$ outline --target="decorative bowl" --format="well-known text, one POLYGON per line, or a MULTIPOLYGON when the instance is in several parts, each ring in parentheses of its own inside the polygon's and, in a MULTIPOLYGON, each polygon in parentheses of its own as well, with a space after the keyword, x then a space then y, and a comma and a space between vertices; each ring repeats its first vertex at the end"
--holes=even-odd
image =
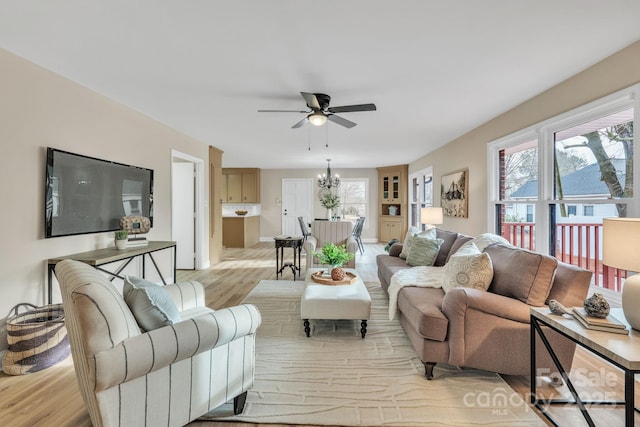
POLYGON ((243 216, 247 214, 249 212, 246 210, 237 210, 234 212, 238 215, 243 216))

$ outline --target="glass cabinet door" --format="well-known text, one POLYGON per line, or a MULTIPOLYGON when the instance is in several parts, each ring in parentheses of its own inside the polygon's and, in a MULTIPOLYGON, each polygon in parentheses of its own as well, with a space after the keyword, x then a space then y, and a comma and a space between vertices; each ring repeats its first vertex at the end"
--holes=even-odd
POLYGON ((389 197, 389 178, 388 176, 384 176, 383 179, 383 199, 388 199, 389 197))
POLYGON ((398 177, 397 175, 392 177, 393 185, 393 195, 392 197, 394 200, 399 198, 399 175, 398 177))

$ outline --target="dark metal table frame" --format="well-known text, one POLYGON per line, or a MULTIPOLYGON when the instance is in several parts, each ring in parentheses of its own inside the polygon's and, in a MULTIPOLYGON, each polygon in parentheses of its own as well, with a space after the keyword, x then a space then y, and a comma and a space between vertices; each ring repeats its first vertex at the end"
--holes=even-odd
POLYGON ((304 238, 295 236, 296 237, 274 237, 276 254, 276 278, 278 278, 287 267, 290 268, 293 274, 294 280, 296 280, 296 271, 299 279, 301 276, 301 252, 304 238), (293 263, 289 262, 284 262, 284 247, 289 247, 293 248, 293 263))
POLYGON ((61 261, 66 259, 70 259, 84 262, 109 275, 111 281, 115 278, 124 279, 120 274, 131 262, 134 258, 142 257, 142 273, 143 279, 146 275, 146 254, 152 262, 163 284, 167 284, 152 254, 158 251, 169 249, 173 249, 173 282, 175 283, 177 279, 176 272, 176 263, 177 259, 176 242, 150 241, 147 246, 128 248, 124 250, 118 250, 114 248, 108 248, 84 252, 61 257, 49 259, 47 268, 48 272, 48 304, 52 303, 53 278, 56 264, 61 261), (113 272, 100 267, 103 265, 110 264, 119 261, 125 261, 113 272))
POLYGON ((581 342, 545 321, 531 314, 530 319, 530 331, 531 361, 530 365, 531 393, 531 403, 550 421, 556 426, 560 426, 543 405, 576 404, 588 425, 594 427, 595 425, 585 405, 597 405, 620 406, 625 405, 625 426, 634 426, 634 414, 637 410, 634 403, 635 393, 635 386, 634 375, 640 372, 640 370, 629 369, 593 348, 581 342), (625 401, 583 401, 580 397, 569 377, 554 351, 542 329, 541 324, 558 333, 615 366, 623 371, 625 386, 624 390, 625 401), (573 399, 538 399, 536 392, 536 333, 540 338, 543 344, 570 391, 573 399))

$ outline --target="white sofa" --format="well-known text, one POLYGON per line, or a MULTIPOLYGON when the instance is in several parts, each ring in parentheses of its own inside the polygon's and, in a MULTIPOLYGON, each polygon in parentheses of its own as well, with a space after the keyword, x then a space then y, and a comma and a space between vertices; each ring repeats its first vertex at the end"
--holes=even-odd
POLYGON ((165 287, 180 312, 180 322, 143 333, 121 294, 103 274, 89 265, 77 261, 65 260, 56 265, 56 274, 61 286, 65 316, 79 388, 94 426, 182 426, 233 398, 235 413, 242 412, 247 390, 253 385, 255 358, 255 331, 262 321, 258 309, 252 305, 243 305, 214 311, 205 306, 203 286, 193 281, 169 285, 165 287))

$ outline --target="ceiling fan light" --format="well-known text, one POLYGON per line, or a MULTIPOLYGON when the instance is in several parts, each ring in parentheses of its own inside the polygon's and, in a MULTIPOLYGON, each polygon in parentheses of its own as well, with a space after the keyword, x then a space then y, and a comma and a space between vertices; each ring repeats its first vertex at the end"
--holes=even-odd
POLYGON ((321 126, 325 124, 327 120, 327 116, 321 112, 314 112, 308 116, 308 119, 311 124, 315 126, 321 126))

